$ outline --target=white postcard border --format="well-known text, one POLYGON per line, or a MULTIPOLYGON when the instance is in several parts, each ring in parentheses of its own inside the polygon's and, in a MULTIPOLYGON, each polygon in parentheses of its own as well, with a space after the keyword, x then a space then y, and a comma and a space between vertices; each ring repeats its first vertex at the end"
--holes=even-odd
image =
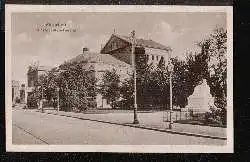
POLYGON ((86 6, 76 5, 69 6, 57 5, 10 5, 6 4, 5 7, 5 57, 5 82, 6 120, 6 151, 15 152, 137 152, 168 153, 233 153, 233 138, 234 140, 233 131, 233 7, 231 6, 168 6, 164 5, 154 6, 150 5, 136 6, 124 5, 120 6, 116 5, 110 6, 112 5, 90 5, 86 6), (11 79, 11 14, 14 12, 226 12, 227 14, 228 47, 227 62, 227 103, 228 107, 227 118, 227 145, 220 146, 212 145, 12 145, 12 122, 11 79))

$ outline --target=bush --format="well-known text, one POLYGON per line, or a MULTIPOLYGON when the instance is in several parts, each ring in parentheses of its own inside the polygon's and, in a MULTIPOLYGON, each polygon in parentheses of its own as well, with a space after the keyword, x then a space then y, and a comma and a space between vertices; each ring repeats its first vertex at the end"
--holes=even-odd
POLYGON ((37 108, 38 107, 37 103, 37 99, 33 93, 31 96, 30 94, 27 98, 27 107, 30 108, 37 108))
POLYGON ((224 111, 221 109, 217 109, 213 107, 210 107, 211 112, 207 112, 205 115, 205 119, 204 117, 205 121, 204 120, 205 124, 214 124, 222 126, 225 126, 226 124, 226 111, 224 111))
POLYGON ((119 101, 115 102, 114 107, 120 109, 127 109, 125 110, 133 109, 133 104, 132 100, 127 100, 126 99, 119 101))
POLYGON ((16 103, 21 103, 21 100, 18 96, 16 99, 16 103))
POLYGON ((102 79, 103 80, 100 86, 100 88, 99 90, 102 95, 110 104, 113 109, 116 108, 117 104, 118 103, 116 103, 120 96, 120 84, 119 86, 120 81, 120 77, 117 73, 115 69, 112 69, 112 71, 107 71, 103 74, 102 79))

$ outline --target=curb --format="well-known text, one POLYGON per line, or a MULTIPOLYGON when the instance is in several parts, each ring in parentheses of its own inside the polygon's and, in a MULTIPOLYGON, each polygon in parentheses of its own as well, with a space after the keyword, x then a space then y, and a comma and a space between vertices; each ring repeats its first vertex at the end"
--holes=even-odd
MULTIPOLYGON (((83 120, 93 121, 98 122, 111 124, 116 125, 126 126, 131 127, 144 129, 156 131, 160 132, 164 132, 174 134, 184 135, 189 136, 200 137, 214 139, 227 140, 227 138, 225 137, 213 136, 201 134, 186 132, 181 132, 170 130, 161 129, 149 127, 136 125, 130 124, 125 124, 114 122, 105 121, 101 120, 85 118, 81 117, 66 115, 54 113, 49 112, 45 112, 43 113, 54 115, 69 117, 78 119, 83 120)), ((39 110, 38 112, 40 112, 39 110)))

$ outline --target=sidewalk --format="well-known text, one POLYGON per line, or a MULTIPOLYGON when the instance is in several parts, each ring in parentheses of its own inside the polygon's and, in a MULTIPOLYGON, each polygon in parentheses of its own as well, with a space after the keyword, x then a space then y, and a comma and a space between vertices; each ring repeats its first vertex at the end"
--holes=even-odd
POLYGON ((61 111, 57 112, 57 111, 52 109, 48 109, 43 112, 50 114, 59 115, 63 116, 79 118, 83 120, 88 120, 107 123, 140 128, 164 132, 194 136, 209 138, 226 140, 226 128, 215 127, 185 124, 174 123, 172 129, 168 129, 168 124, 167 122, 163 122, 163 112, 142 113, 138 113, 138 117, 140 124, 135 125, 134 123, 133 125, 133 113, 129 112, 130 113, 118 113, 96 114, 87 114, 81 113, 67 112, 61 111))

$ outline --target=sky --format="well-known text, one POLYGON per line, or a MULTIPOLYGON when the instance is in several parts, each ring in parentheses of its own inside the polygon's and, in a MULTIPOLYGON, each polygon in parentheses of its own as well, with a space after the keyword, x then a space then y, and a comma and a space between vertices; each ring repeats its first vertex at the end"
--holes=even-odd
POLYGON ((61 64, 65 61, 74 57, 82 53, 82 48, 87 47, 94 52, 100 52, 101 46, 105 45, 105 44, 113 33, 121 35, 129 36, 132 30, 135 30, 137 38, 151 39, 164 45, 169 46, 173 49, 172 56, 177 56, 181 59, 183 59, 186 52, 199 51, 199 48, 194 44, 208 37, 216 26, 226 28, 226 13, 219 12, 203 13, 199 12, 193 13, 114 13, 46 13, 39 12, 41 13, 13 13, 11 21, 11 40, 12 56, 11 60, 12 66, 12 79, 25 83, 27 78, 27 70, 29 65, 37 61, 41 65, 53 67, 61 64), (67 29, 74 29, 76 32, 53 32, 39 31, 36 29, 41 29, 46 23, 57 24, 55 23, 66 24, 67 29))

